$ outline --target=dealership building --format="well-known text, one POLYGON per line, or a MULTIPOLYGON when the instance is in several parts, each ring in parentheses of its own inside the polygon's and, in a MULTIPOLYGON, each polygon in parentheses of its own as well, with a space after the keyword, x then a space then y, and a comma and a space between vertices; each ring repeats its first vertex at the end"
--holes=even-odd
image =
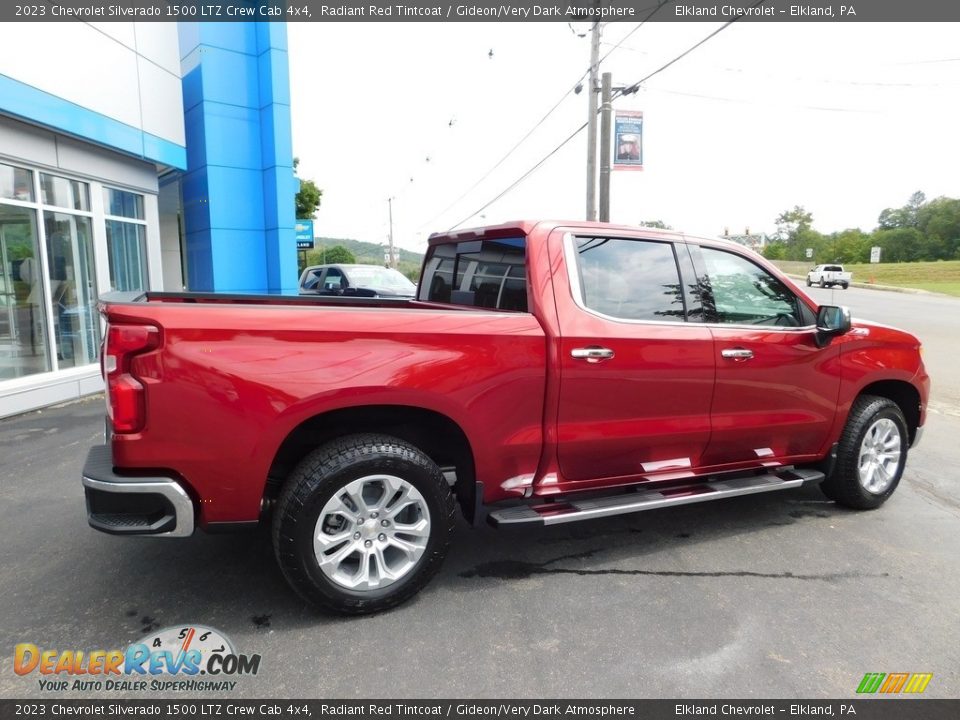
POLYGON ((82 22, 8 24, 0 48, 0 418, 101 390, 98 353, 103 329, 96 307, 97 296, 113 291, 295 292, 297 279, 294 221, 295 179, 293 175, 286 28, 283 23, 240 23, 82 22))

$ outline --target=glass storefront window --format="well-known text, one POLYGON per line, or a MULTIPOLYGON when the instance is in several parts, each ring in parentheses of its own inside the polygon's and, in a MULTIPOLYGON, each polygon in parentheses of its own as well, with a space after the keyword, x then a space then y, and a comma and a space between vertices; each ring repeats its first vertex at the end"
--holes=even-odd
POLYGON ((109 262, 109 272, 111 289, 119 291, 147 290, 146 248, 145 229, 143 225, 108 219, 106 225, 107 246, 109 262))
POLYGON ((90 218, 45 210, 44 217, 57 357, 60 368, 96 363, 100 340, 100 325, 96 308, 97 295, 94 270, 94 253, 90 218))
POLYGON ((84 211, 90 211, 89 186, 85 183, 47 174, 41 172, 40 176, 41 196, 41 202, 46 205, 84 211))
POLYGON ((47 305, 44 301, 40 254, 35 210, 0 203, 0 381, 52 370, 46 339, 46 323, 47 305))
POLYGON ((0 198, 4 198, 30 202, 34 200, 32 171, 4 164, 0 164, 0 198))
POLYGON ((144 215, 143 196, 138 194, 110 188, 104 188, 104 198, 105 214, 136 219, 144 219, 144 215))

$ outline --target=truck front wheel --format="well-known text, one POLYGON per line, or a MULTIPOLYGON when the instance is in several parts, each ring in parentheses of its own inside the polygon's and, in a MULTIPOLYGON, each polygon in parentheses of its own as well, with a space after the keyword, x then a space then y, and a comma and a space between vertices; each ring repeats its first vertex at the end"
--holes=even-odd
POLYGON ((302 597, 328 611, 351 614, 363 614, 385 610, 407 600, 425 586, 439 568, 449 548, 454 525, 455 504, 449 486, 437 465, 418 449, 399 439, 385 435, 359 434, 337 439, 310 453, 289 476, 279 497, 273 520, 273 538, 276 557, 286 580, 302 597))
POLYGON ((855 400, 838 446, 837 462, 833 472, 821 485, 823 493, 840 504, 855 509, 871 509, 879 507, 893 494, 901 478, 906 460, 909 441, 906 421, 898 405, 889 399, 876 396, 864 395, 855 400))

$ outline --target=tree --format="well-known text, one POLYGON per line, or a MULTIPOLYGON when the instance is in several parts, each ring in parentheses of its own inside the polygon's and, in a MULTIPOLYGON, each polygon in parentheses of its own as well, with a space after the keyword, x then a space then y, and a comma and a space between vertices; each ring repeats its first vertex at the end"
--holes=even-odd
POLYGON ((871 242, 871 235, 867 234, 856 228, 834 233, 827 238, 827 257, 823 259, 833 262, 849 264, 869 261, 871 242))
POLYGON ((917 211, 917 227, 926 238, 925 249, 926 253, 936 255, 927 259, 960 259, 960 200, 946 197, 938 197, 926 204, 917 211))
POLYGON ((820 233, 812 229, 813 215, 802 206, 797 205, 792 209, 782 212, 776 219, 777 231, 775 236, 777 241, 768 244, 762 253, 770 259, 797 260, 807 260, 806 253, 807 248, 811 248, 813 252, 813 259, 823 258, 828 253, 828 240, 820 233))
POLYGON ((884 229, 917 227, 919 213, 926 201, 926 196, 921 190, 912 194, 907 204, 899 208, 887 208, 882 211, 878 219, 879 227, 884 229))
POLYGON ((647 221, 641 221, 639 226, 668 230, 672 230, 673 228, 661 220, 649 220, 647 221))
POLYGON ((335 245, 328 248, 323 247, 306 252, 306 260, 308 265, 331 264, 353 264, 357 262, 356 258, 353 253, 341 245, 335 245))
POLYGON ((916 228, 908 227, 891 227, 889 228, 879 228, 872 234, 871 239, 872 244, 881 247, 882 251, 881 257, 883 261, 888 263, 897 262, 911 262, 919 259, 918 252, 923 236, 916 228))
POLYGON ((785 211, 779 215, 775 221, 778 229, 778 234, 781 240, 795 241, 800 233, 810 229, 813 221, 813 217, 811 213, 805 210, 802 206, 797 205, 791 210, 785 211))
MULTIPOLYGON (((296 196, 296 219, 313 219, 321 203, 323 191, 310 179, 299 179, 299 190, 296 196)), ((293 165, 295 174, 299 163, 299 158, 294 158, 293 165)))

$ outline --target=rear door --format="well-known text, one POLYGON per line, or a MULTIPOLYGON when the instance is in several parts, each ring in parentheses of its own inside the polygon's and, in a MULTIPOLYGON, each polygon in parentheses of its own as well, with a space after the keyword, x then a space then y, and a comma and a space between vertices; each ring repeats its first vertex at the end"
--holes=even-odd
POLYGON ((837 343, 818 349, 815 340, 815 318, 812 311, 781 281, 751 259, 735 251, 706 246, 690 246, 704 293, 705 312, 713 338, 717 371, 712 413, 712 435, 704 459, 706 465, 753 464, 778 464, 819 453, 827 439, 835 415, 840 383, 837 343))
POLYGON ((627 483, 648 477, 685 477, 701 464, 710 433, 709 415, 715 365, 712 335, 703 323, 692 264, 683 244, 660 239, 563 234, 556 231, 549 240, 553 267, 560 268, 557 255, 563 253, 568 272, 553 274, 561 339, 559 352, 560 378, 557 449, 563 481, 572 485, 618 478, 627 483))

